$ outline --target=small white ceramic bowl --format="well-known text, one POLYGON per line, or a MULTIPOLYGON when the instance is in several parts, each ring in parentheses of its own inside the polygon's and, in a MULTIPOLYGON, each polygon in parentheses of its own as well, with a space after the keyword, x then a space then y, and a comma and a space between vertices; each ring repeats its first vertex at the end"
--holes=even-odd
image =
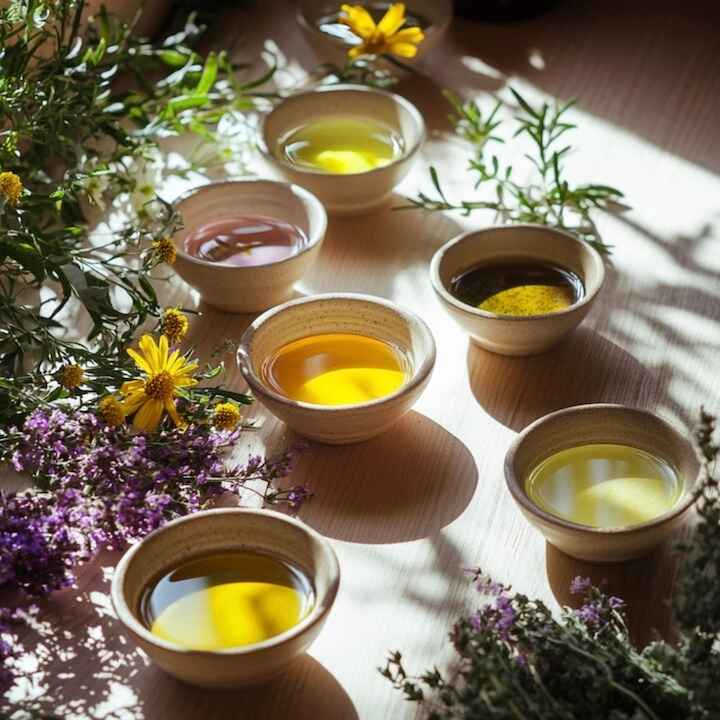
POLYGON ((361 213, 384 204, 389 198, 393 190, 409 173, 413 159, 424 142, 425 128, 421 114, 410 102, 398 95, 368 87, 353 85, 328 85, 309 91, 294 94, 281 101, 263 120, 261 132, 263 151, 269 162, 291 181, 305 187, 317 196, 331 213, 348 215, 361 213), (287 134, 312 120, 338 114, 369 118, 382 123, 397 132, 403 139, 404 149, 401 155, 385 166, 354 174, 335 174, 293 165, 280 155, 281 146, 287 134))
MULTIPOLYGON (((347 58, 347 51, 351 48, 340 40, 320 31, 317 25, 318 21, 330 17, 339 10, 340 3, 330 0, 300 0, 297 7, 296 18, 307 42, 322 62, 331 62, 342 66, 347 58)), ((430 24, 424 29, 424 39, 418 47, 418 52, 414 58, 399 58, 404 64, 413 64, 427 55, 433 48, 437 46, 445 34, 452 19, 453 9, 451 0, 411 0, 406 3, 407 13, 416 13, 430 24)), ((365 5, 370 3, 359 3, 365 5)))
POLYGON ((418 316, 386 300, 367 295, 351 294, 327 294, 295 300, 266 312, 254 321, 243 335, 238 351, 238 361, 245 379, 260 401, 277 417, 298 433, 311 439, 330 444, 344 444, 364 441, 385 431, 412 407, 428 383, 435 361, 435 343, 430 329, 418 316), (345 333, 369 336, 392 344, 407 355, 412 367, 409 380, 393 394, 365 403, 325 406, 291 400, 267 386, 262 377, 262 364, 279 348, 300 338, 327 333, 345 333))
POLYGON ((605 275, 603 261, 598 252, 585 242, 569 233, 542 225, 522 224, 494 226, 464 233, 452 239, 435 253, 431 261, 430 275, 433 288, 447 311, 469 334, 473 342, 490 351, 504 355, 525 356, 545 352, 558 343, 582 321, 592 307, 603 284, 605 275), (558 265, 575 273, 583 281, 584 293, 580 300, 568 308, 559 312, 523 317, 497 315, 465 304, 455 297, 450 290, 453 278, 479 264, 531 260, 558 265))
POLYGON ((224 508, 199 512, 176 520, 153 532, 128 550, 119 563, 113 576, 111 595, 117 616, 133 639, 158 666, 168 673, 189 684, 210 688, 238 688, 263 682, 282 672, 293 659, 306 650, 319 633, 334 602, 339 587, 340 571, 336 555, 327 540, 306 525, 281 513, 254 509, 224 508), (309 614, 299 623, 285 632, 262 642, 242 647, 211 651, 190 650, 154 635, 140 619, 140 608, 144 593, 150 585, 171 570, 188 561, 205 555, 234 550, 255 550, 285 561, 301 570, 312 583, 315 602, 309 614))
POLYGON ((308 270, 318 256, 327 227, 327 215, 320 201, 305 189, 288 183, 265 180, 240 180, 213 183, 199 187, 183 195, 173 205, 183 219, 184 227, 173 236, 177 256, 174 268, 185 281, 197 290, 207 304, 231 313, 250 313, 259 312, 289 299, 293 293, 293 286, 308 270), (297 254, 276 262, 255 266, 240 267, 207 262, 185 252, 185 240, 189 233, 208 223, 244 214, 263 215, 297 225, 306 235, 308 242, 297 254))
POLYGON ((526 519, 539 529, 548 542, 570 556, 592 562, 619 562, 643 556, 670 537, 682 522, 691 506, 700 468, 696 453, 690 441, 662 418, 646 410, 612 404, 589 404, 568 408, 548 414, 534 422, 521 432, 507 452, 505 460, 505 475, 507 486, 526 519), (571 522, 553 515, 538 507, 526 493, 525 484, 528 476, 539 463, 558 452, 583 444, 614 443, 632 446, 665 460, 677 471, 683 484, 683 494, 674 507, 652 520, 625 528, 596 528, 571 522))

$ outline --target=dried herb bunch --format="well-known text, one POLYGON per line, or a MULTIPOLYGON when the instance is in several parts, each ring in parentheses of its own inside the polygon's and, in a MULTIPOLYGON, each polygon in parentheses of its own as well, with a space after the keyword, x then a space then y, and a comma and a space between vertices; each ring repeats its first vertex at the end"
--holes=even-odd
POLYGON ((576 127, 564 118, 574 101, 551 106, 547 102, 535 108, 514 89, 510 88, 518 107, 512 139, 524 135, 531 140, 532 151, 524 155, 534 169, 535 178, 525 183, 517 179, 518 169, 511 164, 503 164, 498 156, 490 152, 491 144, 506 142, 498 133, 505 124, 500 115, 504 104, 499 101, 487 115, 475 102, 464 103, 451 93, 445 93, 454 111, 450 118, 457 134, 472 145, 474 151, 467 168, 474 176, 478 197, 471 200, 452 200, 446 196, 436 169, 430 167, 430 178, 437 194, 433 197, 422 192, 411 198, 409 208, 419 208, 431 211, 457 210, 466 215, 479 210, 493 211, 497 223, 537 223, 565 229, 576 234, 604 254, 609 254, 611 249, 601 238, 592 217, 593 209, 620 210, 625 208, 620 202, 624 195, 616 188, 601 184, 572 185, 564 176, 564 159, 573 146, 566 144, 566 134, 576 127))
POLYGON ((46 378, 63 365, 78 363, 102 379, 113 372, 138 326, 162 313, 150 279, 158 264, 173 262, 175 252, 167 239, 179 222, 168 205, 157 198, 155 187, 163 168, 157 142, 162 138, 188 132, 216 145, 220 121, 254 106, 252 91, 273 73, 243 84, 225 53, 200 55, 191 47, 202 31, 190 17, 183 30, 155 44, 133 37, 133 27, 102 11, 92 20, 84 17, 85 0, 16 0, 0 11, 0 420, 11 421, 53 398, 46 378), (89 215, 110 205, 125 217, 103 235, 93 234, 89 215), (73 315, 73 330, 88 320, 87 336, 73 337, 65 326, 63 313, 71 300, 84 310, 73 315))
POLYGON ((572 720, 581 717, 591 720, 663 720, 670 719, 709 720, 720 716, 720 582, 720 500, 716 465, 720 449, 714 438, 715 418, 703 411, 696 438, 704 460, 702 481, 696 494, 696 505, 700 520, 690 540, 679 548, 683 555, 675 610, 681 637, 677 643, 655 641, 640 651, 634 648, 628 635, 623 601, 591 586, 588 579, 576 578, 570 589, 585 601, 579 609, 564 608, 557 620, 544 604, 496 583, 477 570, 472 577, 485 600, 479 611, 458 620, 450 635, 456 654, 457 673, 447 676, 435 668, 418 677, 407 675, 400 652, 393 652, 381 673, 412 702, 419 703, 430 720, 489 718, 524 720, 572 720))

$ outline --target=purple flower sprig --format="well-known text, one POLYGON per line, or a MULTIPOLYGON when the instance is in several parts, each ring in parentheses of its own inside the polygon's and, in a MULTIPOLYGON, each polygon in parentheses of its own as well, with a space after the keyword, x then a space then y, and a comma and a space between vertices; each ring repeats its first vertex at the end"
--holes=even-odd
POLYGON ((4 453, 18 472, 29 473, 37 489, 20 494, 0 493, 0 589, 21 590, 32 595, 43 595, 73 583, 73 568, 103 547, 118 549, 139 539, 172 518, 198 511, 226 492, 239 494, 252 479, 265 481, 264 501, 274 504, 284 502, 296 509, 310 494, 303 485, 279 490, 276 484, 292 472, 301 448, 297 446, 275 460, 252 456, 244 466, 226 466, 225 451, 235 443, 241 431, 222 431, 201 423, 149 433, 137 433, 127 426, 111 427, 90 413, 40 409, 33 412, 20 428, 14 428, 5 435, 4 453))

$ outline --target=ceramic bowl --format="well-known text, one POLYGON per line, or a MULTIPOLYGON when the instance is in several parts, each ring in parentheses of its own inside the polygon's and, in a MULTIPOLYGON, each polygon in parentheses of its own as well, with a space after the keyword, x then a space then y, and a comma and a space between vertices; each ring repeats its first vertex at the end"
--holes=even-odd
POLYGON ((411 169, 412 161, 423 143, 425 135, 424 121, 417 108, 399 95, 363 86, 345 85, 333 85, 291 95, 278 104, 263 120, 261 135, 264 153, 268 161, 288 179, 308 189, 321 200, 329 212, 337 214, 359 214, 383 204, 388 200, 393 190, 405 177, 411 169), (370 118, 392 128, 403 137, 404 152, 387 165, 364 172, 349 174, 335 174, 292 165, 280 156, 280 147, 287 134, 314 119, 340 114, 370 118))
POLYGON ((316 532, 297 520, 276 512, 253 509, 227 508, 200 512, 171 522, 150 534, 126 553, 120 561, 114 573, 111 592, 116 614, 134 640, 161 669, 187 683, 208 688, 236 688, 260 683, 282 672, 291 661, 306 650, 321 630, 338 592, 340 573, 337 558, 330 544, 316 532), (143 593, 149 585, 180 564, 201 556, 218 552, 244 549, 267 553, 297 567, 312 581, 316 602, 310 613, 298 624, 281 634, 259 643, 238 648, 213 651, 189 650, 153 635, 138 616, 143 593))
POLYGON ((197 290, 207 304, 225 311, 235 313, 250 313, 259 312, 289 299, 293 293, 293 286, 309 269, 318 256, 327 227, 327 218, 324 208, 317 198, 303 188, 287 183, 264 180, 241 180, 213 183, 194 189, 173 203, 185 226, 173 236, 177 256, 174 268, 185 281, 197 290), (308 244, 295 255, 279 261, 257 266, 237 267, 204 261, 185 252, 184 245, 186 237, 194 230, 206 223, 244 214, 264 215, 291 223, 303 230, 308 240, 308 244))
POLYGON ((366 440, 385 431, 412 407, 428 382, 435 362, 435 343, 429 327, 416 315, 385 300, 367 295, 345 294, 327 294, 292 301, 266 312, 253 322, 243 335, 238 351, 238 361, 247 382, 259 400, 277 417, 298 433, 308 438, 330 444, 346 444, 366 440), (366 335, 392 344, 407 354, 412 366, 412 376, 398 391, 385 397, 363 403, 332 406, 316 405, 292 400, 276 392, 266 385, 262 377, 262 363, 284 344, 312 335, 327 333, 344 333, 366 335))
POLYGON ((593 305, 603 285, 605 272, 602 258, 589 244, 566 232, 540 225, 526 224, 495 226, 464 233, 451 240, 437 251, 432 259, 430 271, 432 285, 446 310, 470 336, 472 341, 483 348, 502 355, 524 356, 542 353, 557 344, 583 320, 593 305), (567 309, 559 312, 528 317, 501 316, 472 307, 458 300, 450 291, 451 281, 459 274, 480 263, 533 260, 558 265, 575 272, 583 282, 585 292, 582 298, 567 309))
POLYGON ((508 488, 526 518, 541 531, 547 541, 568 555, 591 562, 619 562, 643 556, 667 539, 682 522, 692 503, 692 493, 698 479, 700 466, 691 442, 664 420, 648 411, 620 405, 606 404, 591 404, 572 407, 549 414, 531 424, 516 439, 505 457, 505 475, 508 488), (594 528, 564 520, 546 512, 533 503, 525 492, 525 482, 530 473, 540 462, 558 452, 578 445, 591 443, 615 443, 633 446, 663 459, 676 469, 684 485, 683 493, 677 504, 669 511, 648 522, 618 529, 594 528))
MULTIPOLYGON (((323 62, 332 62, 340 65, 344 64, 350 46, 318 29, 318 21, 331 16, 338 11, 339 3, 331 0, 300 0, 297 7, 296 18, 306 40, 312 49, 323 62)), ((403 63, 413 64, 427 55, 433 48, 437 46, 445 34, 452 19, 453 9, 451 0, 412 0, 406 4, 408 13, 415 13, 430 23, 424 30, 424 39, 420 44, 415 58, 401 58, 403 63)))

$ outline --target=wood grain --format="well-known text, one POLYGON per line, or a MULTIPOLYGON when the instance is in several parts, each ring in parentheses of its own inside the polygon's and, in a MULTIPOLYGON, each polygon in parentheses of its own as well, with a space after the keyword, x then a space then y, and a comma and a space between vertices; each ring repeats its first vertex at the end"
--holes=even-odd
MULTIPOLYGON (((592 566, 569 559, 550 547, 527 525, 504 488, 501 461, 516 432, 541 414, 572 404, 603 400, 652 408, 681 427, 691 428, 700 403, 720 409, 720 255, 717 251, 720 222, 720 42, 717 4, 564 2, 533 22, 503 25, 457 23, 423 68, 429 77, 407 79, 400 88, 426 115, 431 135, 420 162, 395 198, 428 186, 426 166, 434 163, 453 197, 472 193, 465 148, 450 136, 440 88, 450 86, 488 106, 508 81, 535 98, 580 96, 575 143, 580 149, 569 160, 572 176, 621 186, 634 209, 622 217, 600 217, 601 232, 616 247, 607 287, 591 316, 565 344, 545 356, 525 359, 498 357, 471 346, 433 298, 426 267, 434 250, 461 229, 491 223, 490 216, 463 218, 386 210, 352 220, 333 220, 318 264, 298 288, 302 294, 341 290, 373 293, 411 307, 430 323, 438 344, 438 362, 430 385, 416 408, 388 434, 362 445, 340 448, 314 446, 304 455, 296 478, 308 481, 316 495, 300 517, 333 540, 344 571, 338 602, 320 639, 284 679, 251 693, 207 693, 186 688, 161 674, 131 648, 107 607, 105 574, 116 558, 104 556, 84 570, 77 590, 57 594, 42 610, 50 622, 37 668, 50 693, 61 699, 62 717, 173 718, 325 718, 374 720, 412 718, 417 714, 375 671, 389 649, 402 649, 416 671, 447 659, 447 632, 458 613, 473 607, 474 598, 461 569, 478 565, 526 594, 539 596, 554 607, 571 601, 567 589, 573 575, 588 575, 629 600, 633 633, 639 642, 649 639, 651 626, 667 633, 674 570, 669 547, 642 560, 617 566, 592 566)), ((301 77, 315 62, 299 36, 289 2, 258 3, 229 11, 213 28, 213 45, 237 42, 237 59, 252 55, 260 39, 272 36, 290 61, 284 76, 301 77)), ((206 357, 225 338, 235 342, 250 320, 202 308, 203 315, 193 321, 190 339, 206 357)), ((247 437, 238 453, 282 447, 293 439, 258 407, 253 409, 263 427, 247 437)), ((169 301, 193 306, 197 299, 178 282, 165 289, 169 301)), ((231 385, 242 388, 239 372, 230 371, 231 385)))

